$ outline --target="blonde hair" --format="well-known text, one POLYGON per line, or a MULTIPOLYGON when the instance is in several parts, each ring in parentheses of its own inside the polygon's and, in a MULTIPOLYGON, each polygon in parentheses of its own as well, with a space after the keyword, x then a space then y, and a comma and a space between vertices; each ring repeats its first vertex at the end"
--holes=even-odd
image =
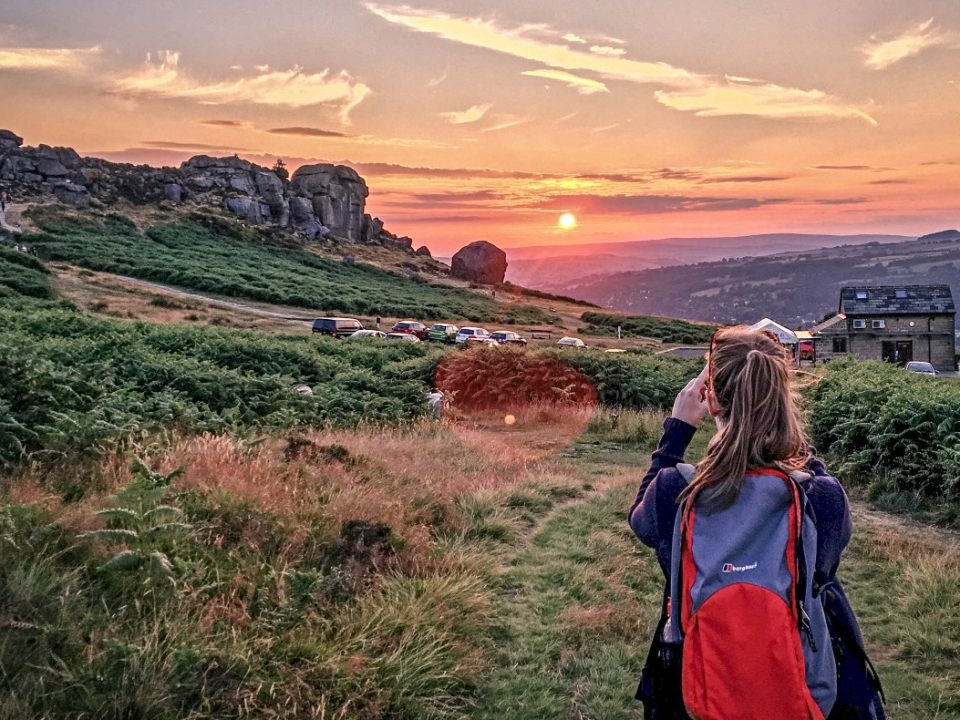
POLYGON ((739 494, 744 476, 749 470, 775 468, 787 473, 803 468, 811 455, 798 393, 793 385, 786 350, 772 335, 739 326, 718 331, 711 340, 707 386, 718 422, 718 431, 709 444, 704 458, 699 464, 692 480, 680 498, 694 497, 704 489, 713 488, 711 501, 722 507, 731 504, 739 494))

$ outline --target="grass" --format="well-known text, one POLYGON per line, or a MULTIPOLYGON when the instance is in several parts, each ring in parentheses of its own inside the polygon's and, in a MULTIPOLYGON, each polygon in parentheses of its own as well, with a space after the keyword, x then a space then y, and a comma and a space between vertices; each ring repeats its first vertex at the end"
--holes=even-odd
POLYGON ((344 263, 320 256, 280 235, 260 233, 234 220, 198 213, 176 221, 155 225, 142 232, 124 215, 73 215, 53 207, 32 209, 29 215, 37 230, 22 239, 45 259, 63 261, 93 270, 140 278, 216 294, 338 313, 409 317, 431 320, 456 319, 480 322, 539 324, 549 320, 539 308, 521 304, 500 305, 484 295, 457 288, 431 284, 417 277, 402 276, 369 265, 344 263))
MULTIPOLYGON (((653 554, 634 540, 623 516, 659 433, 660 413, 545 405, 515 410, 511 426, 493 409, 453 423, 420 425, 409 429, 328 429, 246 440, 222 435, 185 436, 132 448, 150 469, 129 465, 127 450, 100 459, 97 468, 63 468, 69 486, 85 483, 91 488, 79 498, 27 468, 6 486, 0 524, 0 717, 178 717, 477 718, 632 718, 641 712, 632 695, 657 613, 662 579, 653 554), (151 517, 178 526, 151 532, 151 517), (125 547, 143 560, 116 562, 125 547), (167 557, 169 568, 149 561, 157 552, 167 557)), ((960 718, 960 628, 957 610, 960 560, 949 536, 858 510, 855 538, 840 569, 898 718, 960 718)), ((687 459, 697 459, 709 433, 700 432, 687 459)))

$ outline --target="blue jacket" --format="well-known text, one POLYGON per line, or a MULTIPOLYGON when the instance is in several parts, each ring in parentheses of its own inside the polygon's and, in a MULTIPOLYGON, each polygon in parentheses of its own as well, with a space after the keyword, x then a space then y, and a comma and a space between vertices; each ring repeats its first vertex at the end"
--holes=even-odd
MULTIPOLYGON (((872 669, 863 659, 863 641, 856 619, 836 574, 843 549, 851 541, 852 525, 847 496, 838 480, 828 474, 824 465, 818 458, 811 458, 806 469, 813 477, 805 486, 806 495, 815 515, 818 537, 814 581, 823 588, 825 607, 832 621, 831 632, 850 650, 838 658, 838 705, 831 718, 858 718, 882 720, 885 716, 879 694, 879 684, 870 677, 872 669)), ((628 515, 630 526, 644 544, 654 549, 668 588, 674 522, 680 494, 687 484, 677 468, 697 429, 679 420, 668 417, 664 422, 664 433, 652 457, 651 464, 641 483, 628 515)))

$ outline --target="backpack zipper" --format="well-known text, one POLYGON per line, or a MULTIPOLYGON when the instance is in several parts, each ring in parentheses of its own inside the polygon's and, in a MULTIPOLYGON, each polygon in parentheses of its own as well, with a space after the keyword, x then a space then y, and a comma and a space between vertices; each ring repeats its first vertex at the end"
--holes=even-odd
POLYGON ((799 602, 800 624, 800 628, 806 635, 810 646, 813 652, 819 652, 815 641, 810 618, 805 609, 803 602, 799 602))

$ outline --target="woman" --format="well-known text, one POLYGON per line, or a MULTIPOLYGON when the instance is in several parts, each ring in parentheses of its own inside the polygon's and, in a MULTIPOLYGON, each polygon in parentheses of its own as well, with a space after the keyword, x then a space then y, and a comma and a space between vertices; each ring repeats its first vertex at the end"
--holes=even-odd
POLYGON ((836 700, 829 715, 830 720, 885 719, 879 682, 865 654, 859 628, 836 574, 842 551, 850 540, 852 528, 848 503, 843 487, 811 452, 783 346, 767 334, 737 327, 718 331, 712 339, 706 368, 677 395, 671 416, 664 423, 664 433, 628 514, 630 525, 642 542, 654 549, 666 580, 664 608, 637 696, 645 702, 647 718, 686 718, 680 688, 680 664, 675 647, 664 641, 672 626, 666 621, 675 521, 680 502, 708 490, 709 499, 723 506, 736 501, 747 471, 792 472, 803 470, 801 485, 814 518, 817 535, 813 584, 818 599, 823 603, 837 669, 836 700), (694 473, 678 468, 702 418, 710 412, 718 428, 694 473))

